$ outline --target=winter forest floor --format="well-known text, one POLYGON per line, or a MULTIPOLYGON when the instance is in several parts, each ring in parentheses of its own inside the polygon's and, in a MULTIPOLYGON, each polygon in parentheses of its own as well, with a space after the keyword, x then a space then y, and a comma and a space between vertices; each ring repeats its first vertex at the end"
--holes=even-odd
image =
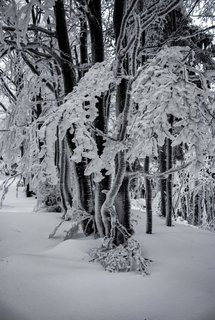
POLYGON ((143 276, 135 272, 115 274, 107 273, 98 263, 89 263, 88 250, 98 245, 99 240, 78 237, 62 242, 65 225, 62 226, 55 239, 48 239, 48 235, 60 221, 60 214, 48 212, 32 212, 36 203, 34 199, 26 199, 20 190, 17 200, 14 186, 12 186, 0 211, 0 320, 7 320, 153 320, 215 320, 215 234, 180 224, 176 224, 171 228, 165 227, 164 222, 161 218, 154 217, 154 233, 150 235, 145 235, 145 216, 144 212, 138 212, 139 222, 136 228, 136 237, 141 243, 144 256, 153 260, 149 276, 143 276))

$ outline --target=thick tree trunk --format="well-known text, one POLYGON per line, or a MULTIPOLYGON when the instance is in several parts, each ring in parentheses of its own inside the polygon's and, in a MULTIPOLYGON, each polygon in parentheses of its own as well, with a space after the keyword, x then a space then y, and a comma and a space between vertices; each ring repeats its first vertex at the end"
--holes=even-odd
MULTIPOLYGON (((88 3, 88 7, 87 16, 90 30, 91 44, 92 63, 102 62, 104 59, 104 49, 103 34, 102 25, 101 4, 101 0, 90 0, 88 3)), ((95 219, 97 230, 100 236, 104 236, 104 226, 102 221, 101 212, 101 208, 105 200, 106 196, 104 192, 110 189, 110 176, 106 176, 103 170, 104 179, 100 182, 96 183, 95 190, 95 219)), ((102 132, 107 133, 108 110, 109 108, 106 102, 105 96, 98 98, 98 102, 96 106, 98 110, 98 116, 95 121, 94 126, 102 132)), ((103 137, 99 135, 95 136, 99 156, 102 154, 104 147, 103 145, 104 141, 103 137)))
POLYGON ((61 69, 63 77, 64 85, 64 89, 65 95, 66 95, 71 92, 76 84, 76 76, 73 64, 71 53, 67 28, 65 15, 64 2, 63 0, 57 0, 54 7, 56 22, 56 33, 61 56, 63 59, 63 61, 61 65, 61 69))
MULTIPOLYGON (((61 57, 63 58, 63 62, 61 65, 61 69, 63 77, 64 85, 64 89, 65 95, 71 92, 76 84, 76 76, 73 64, 66 23, 65 14, 64 4, 63 0, 57 0, 55 3, 56 31, 59 48, 61 52, 61 57)), ((74 166, 74 170, 76 170, 77 175, 79 183, 76 187, 80 189, 78 193, 81 197, 81 202, 80 204, 84 210, 91 214, 93 213, 92 206, 93 206, 92 191, 90 177, 87 177, 83 174, 86 167, 86 163, 84 159, 83 162, 79 163, 74 166)), ((62 203, 67 211, 67 203, 72 203, 70 187, 68 183, 68 177, 64 175, 69 172, 63 167, 59 168, 62 172, 60 174, 61 180, 61 187, 62 203)), ((93 226, 93 221, 89 221, 88 219, 84 221, 82 226, 86 236, 94 231, 93 226)), ((66 137, 63 142, 63 145, 67 143, 70 149, 71 153, 73 153, 74 146, 72 142, 73 136, 67 131, 66 137)), ((69 164, 68 159, 66 154, 65 159, 61 165, 67 165, 67 169, 69 164)))
MULTIPOLYGON (((128 232, 128 233, 132 234, 133 232, 130 221, 131 211, 130 199, 129 186, 129 179, 125 176, 122 181, 122 185, 120 187, 119 191, 116 196, 115 201, 115 207, 118 219, 121 224, 128 232)), ((124 78, 117 87, 116 100, 116 115, 119 116, 119 114, 123 112, 126 102, 127 82, 124 78)), ((117 235, 117 243, 122 243, 124 240, 122 233, 118 232, 117 231, 116 237, 117 235)), ((118 157, 116 160, 116 172, 118 171, 120 166, 119 159, 118 157)))
MULTIPOLYGON (((133 229, 131 227, 130 215, 131 209, 131 203, 130 199, 129 190, 130 179, 126 177, 124 177, 124 178, 121 185, 114 202, 118 220, 121 225, 125 228, 130 235, 134 234, 133 233, 133 229)), ((117 230, 116 231, 116 244, 118 244, 123 243, 124 239, 124 236, 121 231, 117 230)))
MULTIPOLYGON (((114 202, 118 221, 127 232, 127 236, 132 234, 133 232, 130 221, 131 211, 130 199, 129 186, 129 182, 130 182, 128 178, 124 176, 120 187, 118 192, 115 197, 115 201, 114 202)), ((118 85, 116 93, 116 114, 117 118, 120 114, 122 114, 125 108, 128 108, 129 101, 128 96, 128 80, 122 79, 121 83, 118 85)), ((126 0, 115 0, 114 7, 114 13, 113 17, 114 25, 114 30, 116 43, 120 34, 121 26, 125 9, 126 0)), ((123 232, 118 229, 116 233, 116 239, 115 241, 117 245, 124 242, 126 237, 123 232)), ((116 161, 116 176, 118 173, 118 171, 121 171, 121 158, 117 156, 116 161)), ((124 126, 124 128, 120 128, 123 136, 125 134, 125 123, 121 125, 124 126)), ((127 66, 125 61, 124 67, 128 70, 128 66, 127 66)))
MULTIPOLYGON (((63 78, 64 86, 64 90, 65 96, 72 91, 76 83, 76 78, 74 69, 72 66, 72 60, 67 28, 65 14, 64 4, 63 0, 56 0, 54 8, 56 23, 56 33, 61 56, 63 60, 61 66, 61 70, 63 78)), ((67 155, 66 138, 64 138, 61 144, 61 147, 59 151, 60 155, 60 163, 59 168, 60 172, 60 186, 61 200, 65 217, 67 210, 67 196, 65 187, 66 183, 65 179, 66 169, 66 159, 67 155)), ((70 198, 69 203, 73 200, 70 198)))
POLYGON ((91 44, 92 63, 94 64, 97 62, 102 62, 104 59, 104 45, 103 36, 102 25, 101 4, 101 0, 89 0, 87 6, 88 4, 88 9, 87 16, 90 30, 91 44))
MULTIPOLYGON (((106 199, 102 207, 102 217, 105 228, 105 234, 107 237, 111 237, 111 241, 117 245, 125 243, 130 235, 129 231, 131 228, 127 226, 123 226, 119 221, 119 217, 118 213, 114 211, 114 204, 116 201, 117 196, 121 187, 123 188, 123 179, 125 182, 126 166, 126 158, 125 151, 121 151, 117 154, 116 165, 116 174, 110 189, 107 194, 106 199)), ((125 140, 130 107, 130 99, 131 83, 129 82, 127 87, 126 96, 123 113, 121 127, 118 136, 118 140, 121 141, 125 140)), ((121 221, 129 223, 129 219, 128 212, 123 212, 124 217, 120 217, 121 221)), ((124 196, 126 200, 125 204, 128 203, 126 198, 127 196, 125 192, 124 196)))

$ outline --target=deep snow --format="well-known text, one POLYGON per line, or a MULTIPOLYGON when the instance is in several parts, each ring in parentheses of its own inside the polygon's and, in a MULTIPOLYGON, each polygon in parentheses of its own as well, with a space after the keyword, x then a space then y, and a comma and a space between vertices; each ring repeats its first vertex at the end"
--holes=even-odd
POLYGON ((112 274, 105 271, 96 263, 89 263, 88 250, 98 245, 99 240, 79 238, 62 242, 63 230, 67 227, 66 223, 62 226, 55 239, 48 239, 48 235, 60 221, 60 214, 43 212, 33 212, 35 200, 25 198, 20 190, 19 199, 15 199, 15 187, 12 186, 0 212, 0 320, 7 320, 152 320, 215 320, 215 234, 180 224, 176 224, 171 228, 166 227, 162 219, 154 216, 154 233, 150 235, 145 235, 145 213, 134 211, 140 218, 136 230, 136 238, 141 242, 144 256, 153 260, 150 276, 143 276, 135 272, 128 273, 112 274))

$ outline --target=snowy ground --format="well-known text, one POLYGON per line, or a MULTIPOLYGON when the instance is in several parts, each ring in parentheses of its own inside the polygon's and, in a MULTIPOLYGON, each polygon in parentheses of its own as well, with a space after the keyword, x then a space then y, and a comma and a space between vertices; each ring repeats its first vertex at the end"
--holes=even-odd
POLYGON ((0 320, 7 320, 152 320, 215 320, 215 234, 178 224, 171 228, 165 227, 162 219, 154 217, 154 235, 145 235, 145 215, 139 212, 140 218, 135 237, 141 242, 144 255, 154 261, 151 267, 151 275, 144 277, 136 273, 111 274, 104 271, 100 265, 88 262, 88 250, 98 245, 98 240, 79 238, 62 242, 62 230, 55 239, 48 239, 48 235, 60 220, 60 214, 43 212, 34 213, 35 199, 25 199, 21 192, 18 199, 15 198, 15 188, 12 187, 0 212, 0 320))

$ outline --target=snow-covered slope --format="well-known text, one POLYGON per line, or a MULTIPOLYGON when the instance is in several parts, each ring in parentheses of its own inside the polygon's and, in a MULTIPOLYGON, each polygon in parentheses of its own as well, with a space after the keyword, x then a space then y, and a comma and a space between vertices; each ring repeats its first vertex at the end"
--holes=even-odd
POLYGON ((112 274, 104 271, 100 265, 88 262, 89 258, 88 253, 89 249, 98 246, 99 240, 80 238, 61 242, 63 234, 63 226, 55 239, 48 239, 48 235, 60 221, 60 215, 55 213, 36 213, 32 211, 36 200, 27 199, 20 193, 19 198, 15 200, 15 188, 12 187, 0 212, 0 320, 7 320, 152 320, 215 320, 215 234, 187 226, 177 224, 171 228, 166 228, 162 219, 154 217, 154 235, 145 235, 145 213, 137 213, 140 217, 136 232, 136 238, 141 242, 144 255, 153 260, 150 276, 142 276, 136 273, 130 273, 112 274))

